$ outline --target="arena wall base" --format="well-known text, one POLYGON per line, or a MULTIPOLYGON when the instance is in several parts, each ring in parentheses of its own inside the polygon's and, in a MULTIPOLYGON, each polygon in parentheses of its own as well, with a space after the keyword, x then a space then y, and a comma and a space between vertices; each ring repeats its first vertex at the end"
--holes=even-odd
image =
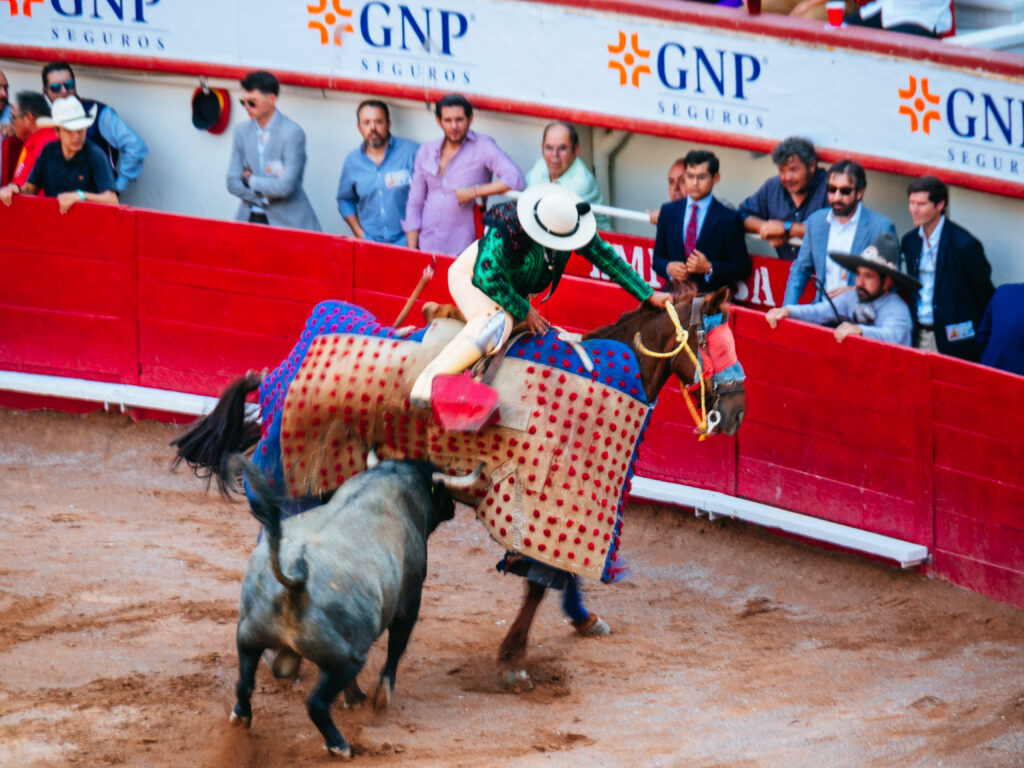
POLYGON ((825 542, 897 562, 905 569, 927 562, 929 557, 928 547, 881 535, 713 491, 635 476, 632 480, 630 498, 690 507, 709 516, 727 516, 769 528, 773 528, 808 539, 825 542))

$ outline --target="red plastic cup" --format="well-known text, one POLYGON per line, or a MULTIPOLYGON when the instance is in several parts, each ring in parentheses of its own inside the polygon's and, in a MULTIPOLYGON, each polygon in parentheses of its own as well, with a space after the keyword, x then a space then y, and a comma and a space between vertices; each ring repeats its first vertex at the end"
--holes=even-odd
POLYGON ((845 13, 845 4, 844 0, 830 0, 826 3, 827 17, 828 22, 831 27, 842 27, 845 13))

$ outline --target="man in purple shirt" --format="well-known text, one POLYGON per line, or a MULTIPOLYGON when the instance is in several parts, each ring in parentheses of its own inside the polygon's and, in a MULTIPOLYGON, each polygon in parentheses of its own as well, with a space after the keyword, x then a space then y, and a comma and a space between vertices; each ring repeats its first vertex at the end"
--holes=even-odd
POLYGON ((472 119, 472 105, 464 96, 452 93, 441 98, 435 106, 435 115, 445 138, 422 144, 417 152, 403 226, 409 247, 456 256, 477 239, 474 216, 474 206, 477 199, 506 192, 510 189, 521 190, 525 188, 524 178, 517 167, 492 138, 469 130, 472 119))

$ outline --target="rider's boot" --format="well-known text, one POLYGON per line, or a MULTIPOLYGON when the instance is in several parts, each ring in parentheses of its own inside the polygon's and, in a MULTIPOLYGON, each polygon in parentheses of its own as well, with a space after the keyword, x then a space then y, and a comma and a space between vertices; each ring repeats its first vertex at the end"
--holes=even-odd
POLYGON ((433 379, 438 375, 459 373, 465 370, 475 363, 482 356, 482 352, 474 340, 460 336, 455 336, 438 354, 419 375, 413 385, 410 395, 410 400, 414 406, 424 408, 429 407, 431 399, 433 379))

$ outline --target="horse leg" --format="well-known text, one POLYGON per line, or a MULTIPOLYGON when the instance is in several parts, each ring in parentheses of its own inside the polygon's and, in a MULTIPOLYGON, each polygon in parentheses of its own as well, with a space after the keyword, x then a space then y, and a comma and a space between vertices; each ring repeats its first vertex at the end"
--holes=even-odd
POLYGON ((517 616, 501 644, 499 651, 499 662, 505 669, 505 680, 508 685, 523 682, 529 687, 529 679, 524 667, 528 634, 537 609, 546 591, 544 586, 528 580, 524 601, 517 616))
POLYGON ((610 633, 610 629, 607 623, 595 613, 590 612, 584 607, 578 579, 575 575, 570 575, 570 579, 563 591, 563 599, 562 604, 563 610, 570 618, 574 627, 579 634, 585 636, 605 635, 610 633))
POLYGON ((243 646, 240 642, 237 647, 239 663, 239 678, 236 688, 236 703, 230 715, 230 721, 232 725, 250 728, 252 717, 251 698, 255 685, 255 679, 258 663, 264 649, 260 647, 243 646))

